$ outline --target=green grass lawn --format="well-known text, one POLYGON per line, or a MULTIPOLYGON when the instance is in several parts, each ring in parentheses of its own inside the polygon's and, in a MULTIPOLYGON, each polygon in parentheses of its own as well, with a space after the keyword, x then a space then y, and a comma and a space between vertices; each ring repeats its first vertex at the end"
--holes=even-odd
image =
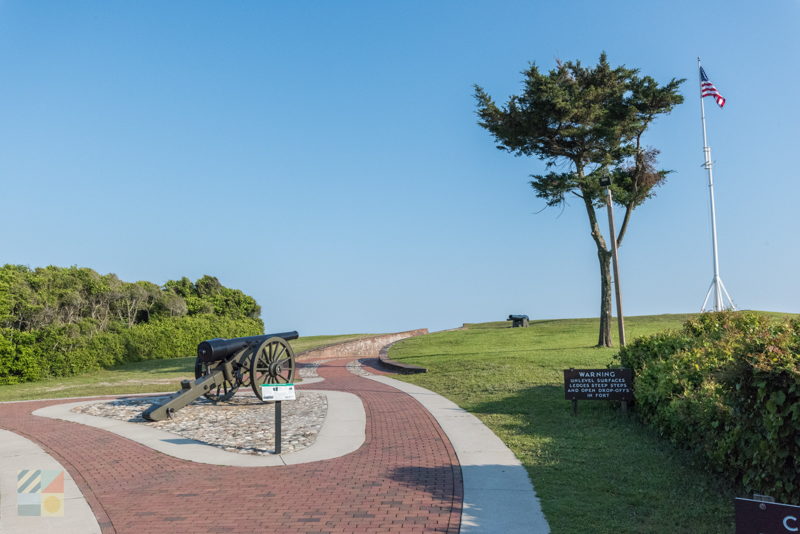
MULTIPOLYGON (((52 379, 29 383, 0 386, 0 401, 8 401, 118 394, 162 392, 178 391, 182 379, 194 379, 194 370, 195 356, 160 360, 151 360, 126 364, 114 368, 76 376, 52 379)), ((312 336, 297 339, 290 342, 293 350, 297 353, 330 344, 368 336, 365 334, 312 336)))
MULTIPOLYGON (((467 329, 412 338, 392 346, 390 358, 427 367, 429 373, 399 377, 442 394, 481 419, 515 452, 530 474, 554 534, 591 533, 733 533, 733 491, 722 482, 703 473, 695 458, 664 441, 630 415, 603 401, 580 401, 578 417, 572 415, 570 402, 564 399, 563 370, 567 368, 602 368, 611 362, 616 350, 592 348, 598 333, 598 319, 533 321, 529 328, 510 329, 507 322, 467 325, 467 329)), ((628 339, 680 326, 689 314, 626 318, 626 335, 628 339)))

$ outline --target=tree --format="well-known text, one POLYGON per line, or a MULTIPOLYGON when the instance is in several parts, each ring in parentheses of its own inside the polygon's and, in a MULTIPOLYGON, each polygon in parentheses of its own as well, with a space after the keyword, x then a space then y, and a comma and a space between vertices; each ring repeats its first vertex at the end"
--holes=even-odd
POLYGON ((178 281, 169 281, 164 284, 164 292, 182 297, 186 303, 186 309, 183 313, 190 315, 207 314, 213 314, 237 319, 248 318, 257 319, 261 313, 261 308, 253 298, 245 294, 240 290, 228 288, 222 285, 217 278, 209 275, 205 275, 193 283, 185 277, 178 281))
POLYGON ((568 197, 578 197, 586 209, 592 238, 596 246, 601 278, 601 304, 598 346, 611 346, 611 251, 601 231, 595 210, 604 204, 604 190, 599 183, 600 177, 612 177, 614 202, 623 207, 625 214, 618 235, 612 237, 620 245, 628 227, 633 210, 654 195, 654 188, 662 184, 669 172, 656 169, 658 150, 642 145, 642 136, 657 116, 668 113, 684 100, 677 90, 685 80, 673 79, 662 87, 650 76, 640 76, 638 70, 621 67, 611 68, 603 52, 596 67, 586 68, 579 62, 557 62, 557 68, 543 74, 534 63, 524 73, 524 87, 521 94, 512 96, 504 107, 498 107, 481 86, 475 86, 479 124, 493 135, 500 149, 518 156, 535 156, 546 163, 546 169, 557 169, 543 174, 531 175, 530 185, 548 207, 565 205, 568 197))

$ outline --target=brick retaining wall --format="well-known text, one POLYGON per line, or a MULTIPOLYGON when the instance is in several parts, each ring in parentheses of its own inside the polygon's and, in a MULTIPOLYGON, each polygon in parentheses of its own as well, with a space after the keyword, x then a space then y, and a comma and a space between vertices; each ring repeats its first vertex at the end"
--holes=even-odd
POLYGON ((300 361, 307 360, 314 360, 329 359, 351 357, 378 357, 380 350, 387 345, 406 338, 427 334, 429 329, 419 329, 396 333, 378 335, 339 343, 316 348, 296 354, 296 359, 300 361))

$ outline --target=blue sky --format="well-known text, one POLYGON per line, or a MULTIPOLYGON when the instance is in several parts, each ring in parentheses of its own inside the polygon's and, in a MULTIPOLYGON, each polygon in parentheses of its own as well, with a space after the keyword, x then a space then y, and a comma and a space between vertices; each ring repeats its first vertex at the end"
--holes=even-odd
POLYGON ((521 88, 521 72, 531 61, 548 70, 559 57, 593 64, 604 49, 612 63, 635 67, 663 82, 684 77, 685 103, 653 126, 646 141, 661 150, 661 166, 675 171, 655 198, 636 211, 620 254, 625 313, 631 315, 698 311, 712 277, 707 185, 702 153, 696 56, 729 104, 722 111, 706 98, 710 142, 714 156, 722 278, 739 308, 799 312, 797 206, 800 191, 793 160, 799 138, 797 105, 800 5, 797 1, 542 2, 77 2, 0 1, 0 177, 4 198, 0 219, 0 263, 85 266, 132 281, 212 275, 258 299, 268 331, 299 330, 302 335, 454 327, 462 323, 503 319, 508 313, 526 313, 535 318, 592 317, 600 311, 597 259, 582 206, 546 210, 527 184, 528 175, 543 170, 540 161, 498 152, 488 133, 477 126, 471 85, 477 82, 501 102, 521 88))

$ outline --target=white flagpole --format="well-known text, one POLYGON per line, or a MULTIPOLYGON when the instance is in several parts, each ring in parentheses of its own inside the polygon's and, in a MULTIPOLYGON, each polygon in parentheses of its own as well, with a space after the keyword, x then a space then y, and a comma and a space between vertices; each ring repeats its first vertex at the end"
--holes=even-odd
MULTIPOLYGON (((736 309, 735 305, 725 289, 719 273, 719 268, 715 204, 713 178, 712 168, 711 149, 707 141, 707 132, 703 98, 701 85, 701 95, 700 99, 701 109, 701 117, 703 136, 703 146, 705 161, 703 166, 707 169, 708 174, 712 234, 713 278, 700 311, 706 311, 706 306, 710 297, 713 292, 714 298, 713 311, 721 311, 726 309, 723 296, 725 296, 730 304, 729 309, 736 309)), ((700 59, 698 56, 698 77, 700 74, 700 59)))

